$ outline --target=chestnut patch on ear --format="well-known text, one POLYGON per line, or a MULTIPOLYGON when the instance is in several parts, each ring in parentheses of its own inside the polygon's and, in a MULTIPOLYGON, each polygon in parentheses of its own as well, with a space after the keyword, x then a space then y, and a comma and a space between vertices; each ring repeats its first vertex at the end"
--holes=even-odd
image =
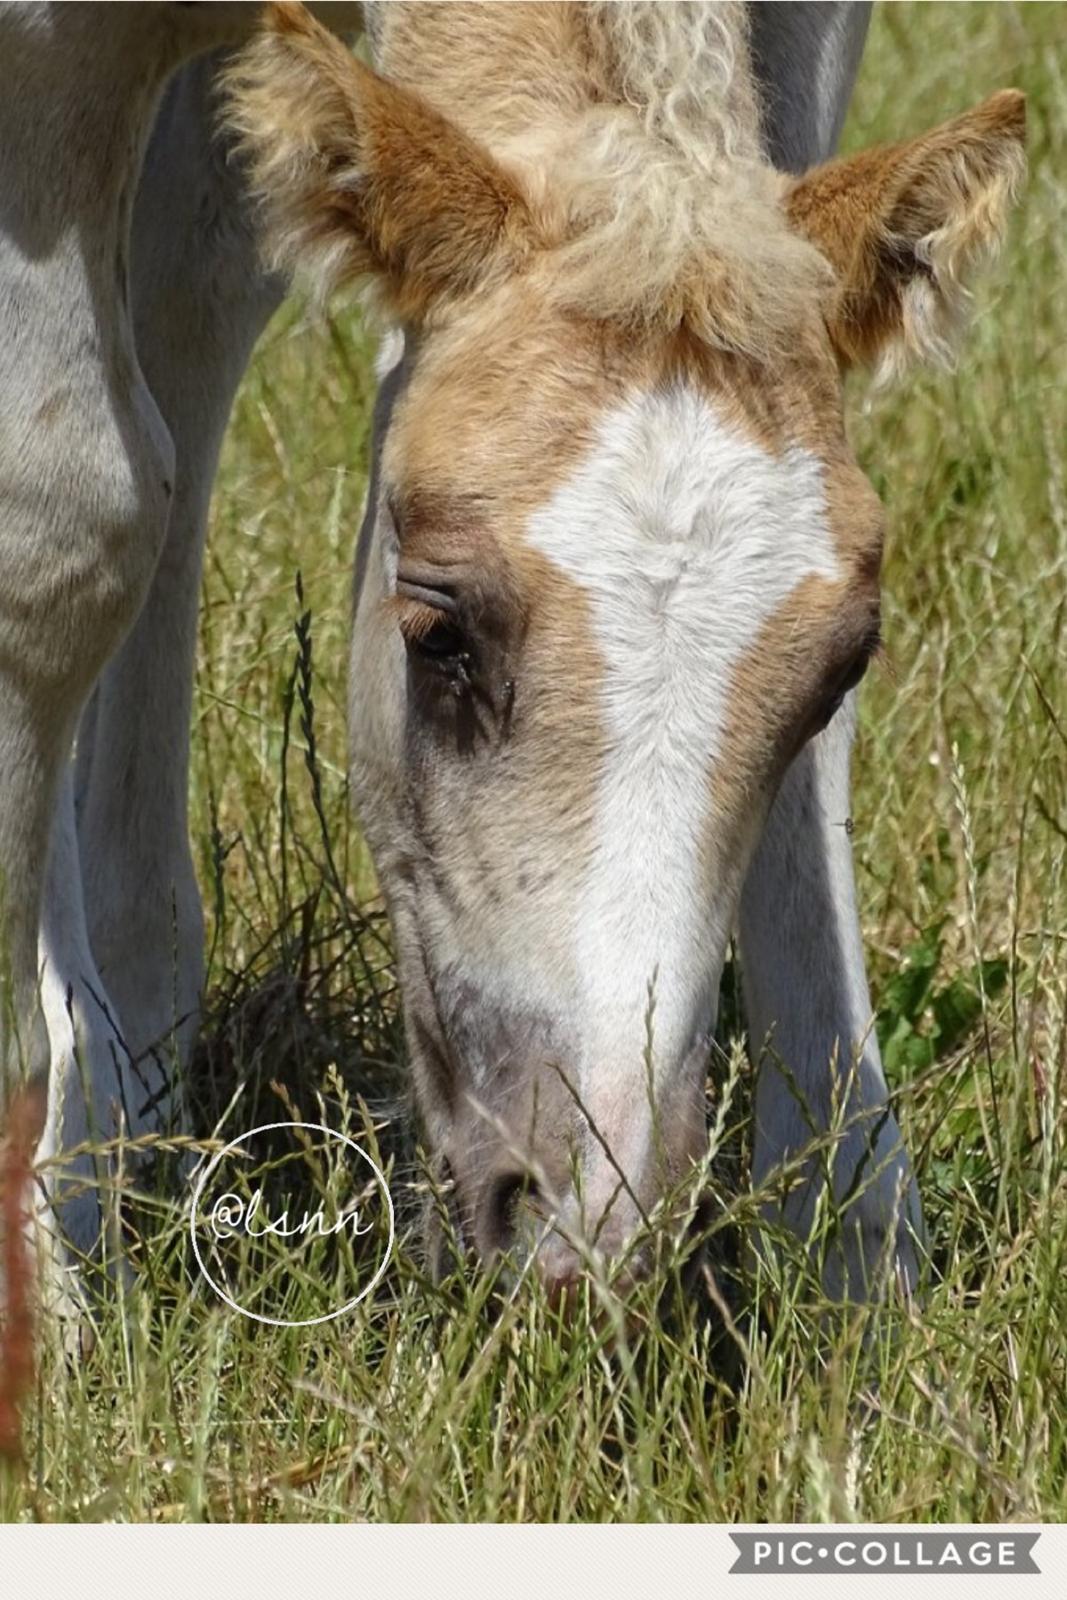
POLYGON ((236 130, 248 164, 251 187, 261 201, 272 258, 281 266, 302 269, 322 296, 346 280, 365 275, 375 278, 396 312, 407 321, 422 321, 436 301, 466 294, 494 274, 509 271, 533 246, 537 232, 531 207, 518 182, 490 153, 414 92, 375 73, 297 3, 267 6, 262 29, 226 74, 227 119, 236 130))
POLYGON ((840 287, 827 324, 838 355, 845 363, 881 361, 895 367, 910 356, 946 361, 968 297, 966 283, 969 273, 998 248, 1025 171, 1025 97, 1017 90, 1004 90, 961 116, 909 142, 874 149, 815 168, 788 187, 785 204, 793 226, 814 242, 834 267, 840 287))

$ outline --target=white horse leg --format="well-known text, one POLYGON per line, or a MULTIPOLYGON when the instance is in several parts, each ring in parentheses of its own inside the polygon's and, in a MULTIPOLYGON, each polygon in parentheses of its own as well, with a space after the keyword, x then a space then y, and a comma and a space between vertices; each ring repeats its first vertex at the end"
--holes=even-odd
MULTIPOLYGON (((100 673, 138 615, 162 547, 174 484, 174 444, 139 367, 126 289, 132 197, 163 84, 183 57, 246 32, 255 20, 250 7, 110 7, 105 18, 90 8, 15 3, 0 8, 0 319, 6 332, 0 350, 0 1062, 3 1091, 49 1067, 50 1029, 57 1054, 41 1150, 54 1153, 84 1125, 106 1139, 114 1131, 111 1051, 122 1030, 105 1022, 110 1007, 88 953, 69 798, 56 818, 78 719, 100 673)), ((99 1226, 96 1195, 63 1198, 64 1225, 79 1242, 90 1242, 99 1226)))
MULTIPOLYGON (((69 817, 56 829, 55 866, 48 866, 53 824, 77 719, 97 675, 136 615, 151 576, 166 525, 173 474, 172 442, 138 368, 123 291, 130 199, 158 92, 172 63, 141 8, 121 8, 103 24, 77 7, 61 16, 48 6, 0 7, 0 189, 5 199, 0 234, 0 320, 7 332, 0 348, 0 876, 3 918, 0 941, 7 981, 0 1048, 8 1091, 19 1076, 43 1072, 48 1062, 48 1031, 38 997, 38 937, 45 877, 51 871, 45 955, 59 951, 84 968, 69 817)), ((42 1147, 55 1149, 73 1052, 63 1044, 42 1147)), ((92 1022, 73 977, 48 966, 44 978, 52 1021, 56 1022, 55 996, 71 990, 74 1018, 92 1022)), ((95 1226, 96 1197, 89 1193, 74 1231, 82 1238, 95 1226)))
MULTIPOLYGON (((886 1093, 872 1020, 856 906, 849 832, 849 760, 855 707, 850 701, 821 736, 803 751, 785 778, 745 884, 740 917, 744 987, 752 1051, 764 1061, 757 1080, 754 1177, 758 1186, 834 1121, 846 1125, 833 1153, 832 1190, 840 1201, 854 1179, 858 1192, 842 1244, 827 1263, 826 1282, 832 1293, 867 1294, 878 1271, 895 1260, 909 1284, 917 1276, 913 1232, 921 1234, 919 1202, 894 1118, 886 1110, 886 1093)), ((844 120, 870 20, 868 3, 754 5, 750 8, 754 65, 762 87, 764 134, 769 154, 779 169, 798 172, 832 155, 844 120)), ((811 1161, 781 1206, 770 1203, 766 1210, 806 1237, 823 1183, 825 1156, 811 1161)))
POLYGON ((74 809, 73 768, 67 766, 54 819, 39 936, 41 1003, 48 1032, 51 1058, 45 1130, 36 1156, 39 1162, 58 1160, 48 1171, 47 1188, 63 1239, 79 1254, 90 1254, 99 1235, 103 1201, 99 1186, 103 1170, 89 1153, 64 1158, 62 1154, 88 1142, 98 1143, 137 1121, 137 1110, 148 1095, 122 1038, 114 1009, 94 961, 86 925, 74 809))
POLYGON ((843 1230, 826 1261, 825 1283, 833 1297, 868 1298, 887 1273, 897 1272, 910 1287, 917 1278, 916 1240, 922 1237, 921 1211, 911 1168, 887 1096, 873 1024, 856 903, 849 826, 849 759, 855 707, 851 697, 824 733, 806 747, 786 775, 745 882, 741 903, 740 932, 745 1001, 752 1051, 759 1064, 756 1092, 753 1176, 756 1187, 770 1186, 765 1213, 807 1238, 829 1175, 843 1230), (786 1194, 778 1199, 772 1174, 818 1140, 825 1148, 799 1164, 786 1194))
POLYGON ((212 97, 218 57, 204 57, 181 70, 168 89, 145 161, 133 222, 132 263, 133 310, 139 359, 175 442, 177 460, 172 507, 164 546, 144 608, 101 679, 79 749, 78 828, 91 944, 100 972, 118 1007, 127 1043, 162 1112, 166 1086, 183 1068, 195 1033, 203 971, 203 918, 188 838, 187 813, 190 719, 203 543, 219 449, 234 395, 255 340, 280 299, 281 285, 261 272, 241 192, 240 171, 213 132, 218 106, 212 97))

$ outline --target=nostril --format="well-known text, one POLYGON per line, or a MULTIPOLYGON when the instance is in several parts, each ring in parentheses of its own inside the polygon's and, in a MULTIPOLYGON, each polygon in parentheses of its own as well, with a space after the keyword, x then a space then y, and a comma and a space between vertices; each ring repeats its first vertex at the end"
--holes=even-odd
POLYGON ((568 1317, 572 1316, 576 1310, 581 1277, 578 1271, 563 1270, 555 1272, 544 1272, 541 1276, 541 1282, 548 1302, 552 1309, 568 1317))
POLYGON ((575 1312, 584 1275, 582 1258, 572 1244, 558 1233, 553 1232, 540 1240, 535 1257, 536 1271, 546 1298, 553 1310, 561 1313, 569 1319, 575 1312))
POLYGON ((625 1302, 653 1276, 653 1259, 651 1251, 644 1247, 630 1249, 620 1257, 592 1260, 560 1235, 552 1235, 541 1244, 536 1257, 538 1273, 547 1298, 552 1307, 569 1318, 576 1310, 583 1288, 592 1276, 600 1286, 598 1293, 608 1292, 614 1299, 625 1302))
POLYGON ((537 1185, 527 1172, 516 1170, 499 1173, 491 1182, 485 1205, 485 1237, 491 1250, 504 1254, 515 1245, 519 1229, 519 1209, 522 1202, 536 1197, 538 1193, 537 1185))

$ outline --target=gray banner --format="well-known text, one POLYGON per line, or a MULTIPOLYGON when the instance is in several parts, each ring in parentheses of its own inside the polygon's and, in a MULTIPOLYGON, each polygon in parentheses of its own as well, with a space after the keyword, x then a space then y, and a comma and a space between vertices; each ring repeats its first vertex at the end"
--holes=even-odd
POLYGON ((995 1527, 948 1532, 924 1528, 872 1531, 859 1528, 851 1532, 773 1529, 729 1534, 739 1551, 730 1573, 847 1574, 883 1572, 948 1574, 1017 1573, 1036 1574, 1040 1571, 1031 1554, 1040 1534, 1018 1532, 1010 1527, 995 1527))

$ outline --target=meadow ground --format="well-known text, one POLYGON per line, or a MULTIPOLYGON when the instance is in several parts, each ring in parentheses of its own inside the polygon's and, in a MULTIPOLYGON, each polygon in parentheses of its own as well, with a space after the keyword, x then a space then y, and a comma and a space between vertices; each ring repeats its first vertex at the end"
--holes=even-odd
MULTIPOLYGON (((209 1022, 193 1085, 203 1134, 236 1094, 224 1132, 288 1116, 284 1098, 309 1113, 373 1120, 400 1209, 401 1245, 379 1294, 342 1320, 294 1331, 257 1325, 223 1306, 193 1270, 180 1207, 146 1198, 127 1246, 135 1270, 98 1308, 94 1351, 70 1363, 46 1335, 24 1421, 25 1465, 2 1469, 0 1509, 8 1519, 753 1519, 974 1520, 1060 1518, 1067 1474, 1067 703, 1063 671, 1067 581, 1067 6, 933 3, 878 6, 846 139, 849 148, 918 131, 1007 84, 1030 94, 1031 180, 1003 259, 979 295, 979 316, 956 374, 919 376, 875 400, 852 391, 853 438, 890 512, 884 619, 889 662, 864 686, 856 762, 854 850, 879 1030, 927 1210, 933 1259, 924 1307, 825 1321, 814 1280, 795 1262, 756 1278, 731 1272, 730 1317, 689 1312, 618 1342, 601 1318, 560 1329, 529 1288, 492 1315, 477 1283, 431 1287, 421 1269, 414 1224, 420 1180, 404 1106, 404 1075, 386 928, 345 790, 345 670, 351 557, 365 479, 372 347, 354 310, 313 325, 291 304, 268 330, 238 399, 219 477, 206 571, 193 738, 192 829, 211 928, 209 1022)), ((710 1085, 726 1274, 738 1230, 751 1215, 746 1078, 728 1030, 710 1085)))

